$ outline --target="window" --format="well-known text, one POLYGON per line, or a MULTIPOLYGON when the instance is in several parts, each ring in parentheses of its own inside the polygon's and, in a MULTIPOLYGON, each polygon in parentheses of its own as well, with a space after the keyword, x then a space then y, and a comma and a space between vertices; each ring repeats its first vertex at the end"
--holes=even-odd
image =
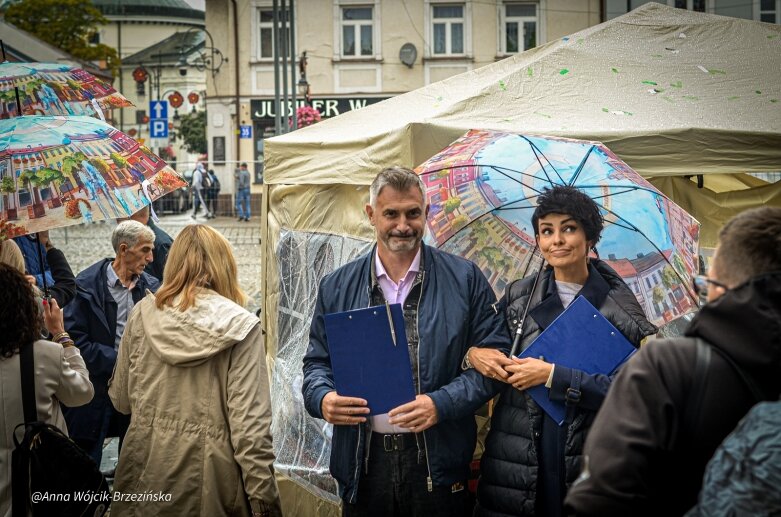
POLYGON ((464 16, 464 5, 434 5, 432 8, 432 55, 460 55, 465 53, 464 34, 465 21, 464 16))
POLYGON ((778 19, 778 14, 781 9, 777 0, 760 0, 759 13, 759 20, 763 22, 774 23, 781 23, 781 20, 778 19))
POLYGON ((505 4, 503 11, 503 20, 502 27, 503 37, 502 46, 503 52, 507 54, 521 52, 536 47, 537 43, 537 8, 536 4, 505 4))
MULTIPOLYGON (((274 54, 273 21, 273 10, 269 8, 258 9, 258 39, 257 58, 260 60, 273 60, 274 54)), ((283 21, 287 18, 283 12, 279 10, 280 16, 280 22, 284 23, 284 28, 281 37, 288 38, 287 31, 287 26, 283 21)))
POLYGON ((373 7, 346 7, 341 9, 342 15, 342 35, 341 48, 343 57, 374 56, 373 33, 373 7))

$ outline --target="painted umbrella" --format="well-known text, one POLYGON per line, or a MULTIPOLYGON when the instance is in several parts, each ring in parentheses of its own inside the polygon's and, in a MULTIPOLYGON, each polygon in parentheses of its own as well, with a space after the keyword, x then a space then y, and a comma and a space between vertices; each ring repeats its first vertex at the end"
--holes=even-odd
POLYGON ((0 121, 0 198, 2 205, 0 224, 5 238, 81 223, 127 217, 158 198, 185 185, 185 181, 159 157, 132 138, 98 119, 87 117, 59 117, 23 116, 0 121))
POLYGON ((605 227, 597 247, 600 258, 608 263, 629 285, 652 322, 662 324, 696 308, 697 299, 690 287, 692 278, 697 272, 699 222, 657 190, 601 143, 595 142, 479 130, 472 130, 416 169, 425 184, 430 205, 427 240, 443 249, 474 261, 486 275, 497 294, 501 295, 509 283, 539 269, 542 259, 536 244, 531 218, 539 194, 554 185, 572 185, 589 195, 599 206, 605 220, 605 227))
POLYGON ((82 115, 103 117, 103 111, 115 108, 132 107, 132 103, 118 92, 109 84, 82 69, 58 63, 25 63, 5 62, 0 64, 0 118, 8 118, 20 115, 17 102, 17 90, 22 108, 21 115, 77 116, 82 115))

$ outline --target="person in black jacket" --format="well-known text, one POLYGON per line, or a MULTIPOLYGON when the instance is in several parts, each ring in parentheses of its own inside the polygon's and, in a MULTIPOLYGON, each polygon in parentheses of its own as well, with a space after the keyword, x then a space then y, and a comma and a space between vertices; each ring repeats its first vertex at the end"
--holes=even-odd
MULTIPOLYGON (((475 516, 540 515, 553 517, 561 515, 566 490, 580 472, 583 442, 612 380, 608 375, 593 374, 532 358, 509 358, 495 351, 471 347, 465 358, 465 367, 474 367, 485 376, 503 380, 507 385, 502 393, 493 416, 482 459, 475 516), (550 388, 549 398, 567 403, 569 416, 560 427, 524 390, 539 385, 550 388)), ((536 274, 514 282, 505 291, 507 325, 515 332, 528 305, 529 309, 522 328, 521 350, 525 349, 577 296, 583 296, 595 307, 636 347, 645 336, 656 333, 656 327, 649 322, 631 290, 606 263, 588 257, 588 252, 599 240, 604 221, 596 203, 577 188, 558 186, 541 193, 532 220, 536 238, 547 265, 534 288, 536 274)))
POLYGON ((585 445, 584 471, 567 496, 566 505, 569 514, 591 516, 680 516, 696 504, 707 462, 722 441, 758 400, 778 400, 781 389, 781 207, 764 207, 743 212, 726 223, 719 236, 719 243, 707 277, 698 277, 696 285, 706 289, 708 301, 693 319, 682 338, 655 340, 644 346, 619 373, 597 417, 585 445), (711 357, 705 368, 697 366, 707 354, 711 357))

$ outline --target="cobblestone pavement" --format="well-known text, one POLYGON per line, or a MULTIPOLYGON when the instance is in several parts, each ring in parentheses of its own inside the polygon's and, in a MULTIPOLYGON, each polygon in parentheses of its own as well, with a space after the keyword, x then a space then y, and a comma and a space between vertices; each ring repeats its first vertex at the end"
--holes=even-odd
MULTIPOLYGON (((247 308, 254 312, 260 307, 261 301, 260 287, 261 283, 260 242, 260 217, 253 217, 250 222, 240 222, 231 217, 218 217, 209 221, 199 217, 197 222, 210 225, 224 235, 233 246, 237 263, 240 284, 250 298, 247 308)), ((115 224, 100 222, 93 224, 83 224, 50 231, 50 237, 54 245, 63 251, 75 275, 101 258, 114 256, 110 240, 115 224)), ((188 214, 163 216, 157 224, 174 238, 184 226, 195 223, 188 214)))
MULTIPOLYGON (((233 246, 237 263, 240 284, 250 298, 247 308, 254 313, 261 305, 260 287, 261 283, 260 240, 260 217, 254 217, 248 222, 240 222, 231 217, 219 217, 208 221, 199 216, 197 222, 210 225, 224 235, 233 246)), ((50 237, 54 245, 63 251, 74 273, 77 274, 84 269, 104 257, 112 257, 111 234, 115 224, 100 222, 93 224, 83 224, 50 231, 50 237)), ((186 225, 195 223, 188 213, 161 217, 158 225, 174 238, 186 225)), ((101 467, 104 472, 113 469, 116 465, 118 454, 116 437, 106 441, 101 467)))

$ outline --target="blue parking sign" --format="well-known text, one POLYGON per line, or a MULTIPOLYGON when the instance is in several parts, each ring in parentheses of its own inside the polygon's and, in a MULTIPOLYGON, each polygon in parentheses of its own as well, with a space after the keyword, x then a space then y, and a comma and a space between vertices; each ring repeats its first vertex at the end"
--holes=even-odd
POLYGON ((152 139, 163 138, 168 138, 168 102, 163 100, 150 100, 149 106, 150 110, 149 132, 152 139))
POLYGON ((251 139, 252 137, 252 126, 250 125, 240 125, 240 139, 251 139))

